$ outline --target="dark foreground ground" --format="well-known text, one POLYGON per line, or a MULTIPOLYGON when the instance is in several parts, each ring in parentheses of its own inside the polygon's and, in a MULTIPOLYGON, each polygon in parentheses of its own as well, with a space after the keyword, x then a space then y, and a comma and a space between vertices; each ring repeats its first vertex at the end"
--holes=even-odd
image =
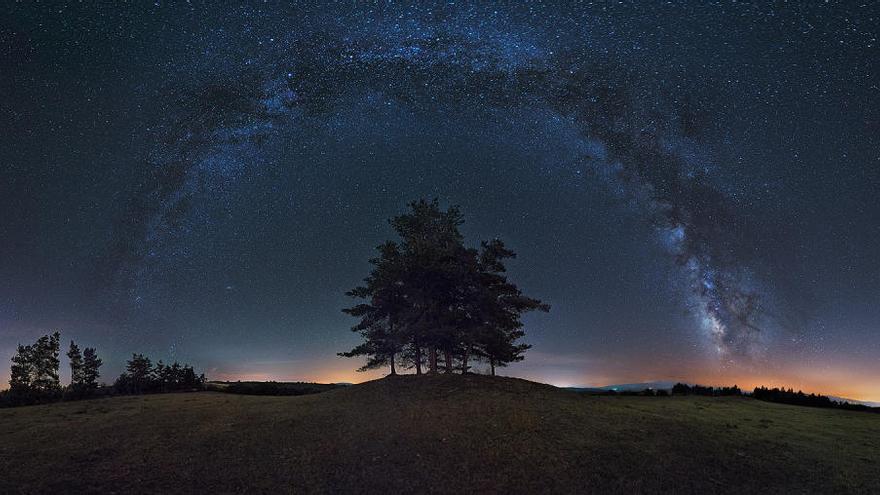
POLYGON ((711 398, 591 397, 521 380, 475 376, 405 377, 377 381, 314 395, 294 397, 251 396, 209 392, 117 398, 0 410, 0 493, 167 493, 456 492, 519 493, 523 492, 716 493, 877 493, 880 489, 880 415, 772 404, 743 398, 711 398))

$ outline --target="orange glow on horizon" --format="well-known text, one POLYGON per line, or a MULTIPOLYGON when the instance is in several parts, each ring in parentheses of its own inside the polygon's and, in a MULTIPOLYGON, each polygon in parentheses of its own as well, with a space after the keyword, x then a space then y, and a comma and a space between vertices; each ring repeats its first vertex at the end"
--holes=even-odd
MULTIPOLYGON (((618 384, 664 381, 694 383, 710 386, 738 386, 746 392, 758 386, 789 388, 805 392, 838 397, 854 400, 880 403, 880 380, 849 369, 808 368, 762 373, 733 372, 728 370, 691 368, 685 369, 648 364, 642 370, 598 365, 599 373, 588 373, 576 368, 569 369, 541 363, 542 359, 527 361, 497 370, 499 375, 520 378, 562 387, 595 387, 618 384)), ((230 369, 216 368, 204 370, 208 379, 216 381, 263 381, 333 383, 360 383, 384 377, 389 373, 388 368, 359 372, 355 371, 357 362, 339 359, 328 362, 320 360, 292 363, 243 363, 230 369)), ((9 369, 1 369, 0 374, 0 390, 8 389, 9 369)), ((413 370, 398 370, 403 374, 410 374, 413 370)))
MULTIPOLYGON (((538 372, 517 373, 515 369, 499 369, 499 375, 525 379, 561 387, 593 386, 660 381, 678 381, 713 386, 729 386, 736 385, 745 391, 750 391, 759 386, 789 388, 807 393, 813 393, 869 402, 880 402, 880 383, 876 380, 853 381, 850 377, 829 375, 821 376, 812 376, 808 373, 796 375, 749 375, 743 374, 697 373, 687 376, 680 373, 672 373, 656 375, 646 374, 616 376, 612 374, 597 376, 583 376, 581 380, 570 377, 558 377, 538 372)), ((288 370, 276 370, 259 373, 232 374, 216 373, 208 377, 213 380, 234 381, 238 380, 271 381, 296 381, 322 383, 360 383, 384 377, 390 371, 386 368, 359 373, 349 366, 340 368, 326 367, 304 373, 292 373, 288 370)), ((402 374, 412 374, 412 370, 398 370, 402 374)))

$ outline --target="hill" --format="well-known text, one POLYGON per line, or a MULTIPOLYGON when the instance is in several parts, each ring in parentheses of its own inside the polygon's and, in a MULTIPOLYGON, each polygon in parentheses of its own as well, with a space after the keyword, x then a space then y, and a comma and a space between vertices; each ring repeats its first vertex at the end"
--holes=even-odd
POLYGON ((209 392, 126 397, 0 410, 0 493, 35 492, 290 492, 556 492, 560 493, 615 492, 739 493, 745 490, 784 493, 856 493, 874 491, 880 478, 880 415, 782 405, 741 398, 681 397, 662 398, 588 396, 524 380, 478 376, 393 377, 316 394, 293 397, 242 395, 209 392))
POLYGON ((640 392, 647 389, 656 390, 671 390, 676 382, 668 381, 654 381, 650 382, 635 383, 621 384, 616 384, 597 387, 565 387, 565 389, 580 392, 593 393, 610 392, 608 391, 621 392, 640 392))

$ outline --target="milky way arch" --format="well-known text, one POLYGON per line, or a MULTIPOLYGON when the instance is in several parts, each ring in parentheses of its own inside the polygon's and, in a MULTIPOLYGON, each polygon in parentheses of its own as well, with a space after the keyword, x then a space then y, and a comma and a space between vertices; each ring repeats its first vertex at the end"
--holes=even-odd
POLYGON ((406 36, 386 37, 375 34, 341 37, 336 33, 315 33, 289 40, 284 48, 235 72, 174 95, 182 110, 162 126, 164 130, 150 159, 151 177, 117 229, 112 256, 116 280, 135 285, 149 272, 149 259, 172 239, 186 235, 184 223, 196 193, 252 173, 260 166, 264 145, 308 119, 333 115, 342 99, 357 95, 377 101, 391 101, 426 113, 442 105, 469 104, 487 108, 541 106, 571 122, 590 151, 579 158, 588 169, 621 189, 648 216, 659 237, 685 276, 691 294, 685 303, 699 319, 706 336, 720 354, 730 359, 760 354, 765 329, 761 294, 740 262, 735 235, 739 221, 725 196, 713 185, 699 162, 680 152, 677 144, 690 140, 695 120, 686 104, 647 88, 638 72, 606 57, 578 51, 551 52, 504 36, 473 36, 466 33, 412 30, 406 36))

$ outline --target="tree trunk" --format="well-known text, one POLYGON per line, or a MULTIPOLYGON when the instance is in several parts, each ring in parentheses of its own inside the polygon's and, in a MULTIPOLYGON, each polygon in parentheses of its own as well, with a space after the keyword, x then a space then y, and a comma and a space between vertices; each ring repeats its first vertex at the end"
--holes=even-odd
POLYGON ((490 358, 490 362, 491 376, 495 376, 495 365, 494 358, 490 358))
POLYGON ((436 347, 431 347, 429 353, 429 363, 430 373, 437 373, 437 362, 438 352, 436 347))
POLYGON ((421 362, 422 356, 421 349, 417 344, 415 351, 415 358, 416 374, 418 375, 422 375, 421 362))
POLYGON ((469 348, 466 348, 463 354, 461 370, 462 374, 468 373, 469 348))
MULTIPOLYGON (((396 371, 395 361, 396 359, 396 353, 392 351, 390 358, 390 374, 393 376, 397 374, 396 371)), ((389 334, 394 335, 394 325, 392 320, 389 324, 389 334)))
POLYGON ((445 373, 452 373, 453 371, 453 362, 452 353, 449 349, 444 351, 445 365, 445 373))

